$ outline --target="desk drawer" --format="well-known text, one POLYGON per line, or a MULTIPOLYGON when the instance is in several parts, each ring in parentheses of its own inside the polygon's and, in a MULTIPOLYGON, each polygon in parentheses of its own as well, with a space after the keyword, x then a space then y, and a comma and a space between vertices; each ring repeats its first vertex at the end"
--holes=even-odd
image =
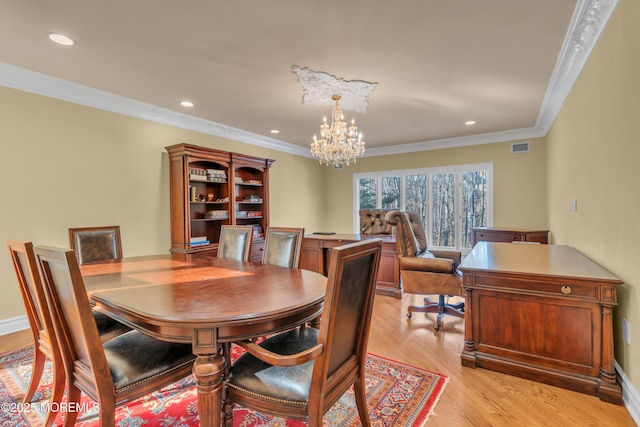
POLYGON ((523 235, 517 232, 501 231, 476 231, 475 233, 476 241, 506 242, 519 241, 523 241, 523 235))
POLYGON ((263 260, 262 259, 264 248, 264 241, 263 239, 261 240, 254 240, 251 247, 250 254, 250 258, 249 260, 254 263, 259 263, 263 260))
POLYGON ((499 289, 506 291, 513 289, 519 293, 524 291, 532 294, 549 295, 572 298, 576 298, 597 300, 600 296, 598 292, 599 286, 594 284, 573 282, 566 280, 561 280, 555 281, 551 280, 521 279, 513 277, 505 278, 499 275, 487 275, 475 274, 473 282, 473 287, 483 287, 499 289))

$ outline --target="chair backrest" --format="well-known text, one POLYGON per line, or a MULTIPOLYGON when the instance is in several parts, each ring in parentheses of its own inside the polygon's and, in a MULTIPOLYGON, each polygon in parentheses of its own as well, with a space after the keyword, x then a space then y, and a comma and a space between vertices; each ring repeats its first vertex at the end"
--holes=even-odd
POLYGON ((69 228, 69 234, 70 246, 75 252, 80 265, 97 262, 101 262, 109 260, 117 260, 122 259, 122 247, 119 226, 102 226, 97 227, 69 228))
POLYGON ((217 255, 218 258, 233 259, 241 261, 248 261, 249 259, 252 241, 253 226, 222 225, 221 230, 217 255))
POLYGON ((398 255, 402 257, 414 257, 427 250, 426 239, 426 235, 422 223, 418 214, 411 212, 403 212, 398 210, 388 211, 386 218, 387 222, 395 227, 396 243, 398 255))
POLYGON ((275 265, 292 268, 298 268, 302 243, 304 236, 304 228, 268 227, 265 236, 265 241, 262 262, 264 264, 275 265))
POLYGON ((386 215, 389 209, 366 209, 360 209, 359 213, 360 219, 360 234, 366 235, 387 234, 392 234, 393 228, 386 220, 386 215))
POLYGON ((334 248, 331 252, 327 285, 318 341, 324 345, 324 354, 314 361, 309 402, 309 407, 331 406, 364 372, 368 340, 378 269, 382 248, 382 239, 371 239, 334 248))
POLYGON ((91 391, 92 395, 114 396, 114 385, 93 315, 92 310, 76 256, 72 250, 42 246, 36 246, 34 250, 41 273, 43 286, 52 316, 54 327, 61 352, 66 375, 80 385, 83 389, 91 391))
MULTIPOLYGON (((35 345, 43 346, 45 351, 51 352, 51 341, 55 339, 55 333, 40 276, 32 243, 23 241, 9 240, 7 242, 16 275, 25 306, 27 316, 34 340, 35 345)), ((46 354, 51 358, 54 354, 46 354)))

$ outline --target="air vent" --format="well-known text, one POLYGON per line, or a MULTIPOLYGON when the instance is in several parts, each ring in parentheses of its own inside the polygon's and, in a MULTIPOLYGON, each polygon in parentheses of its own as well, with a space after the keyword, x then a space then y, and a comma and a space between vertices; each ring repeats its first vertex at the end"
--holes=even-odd
POLYGON ((529 142, 525 142, 523 143, 517 143, 511 144, 511 152, 513 153, 517 153, 528 152, 529 150, 529 142))

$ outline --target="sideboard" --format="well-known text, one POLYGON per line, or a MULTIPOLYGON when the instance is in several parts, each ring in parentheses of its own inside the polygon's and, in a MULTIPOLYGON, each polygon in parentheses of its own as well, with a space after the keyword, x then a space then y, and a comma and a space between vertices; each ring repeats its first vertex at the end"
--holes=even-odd
POLYGON ((328 271, 328 262, 332 248, 350 243, 373 238, 381 238, 383 243, 377 282, 376 293, 401 298, 402 294, 398 259, 395 239, 395 235, 374 235, 352 234, 311 234, 305 236, 302 244, 299 267, 326 275, 328 271))
POLYGON ((615 372, 612 310, 617 304, 616 287, 624 282, 568 245, 517 245, 501 242, 478 242, 459 267, 463 274, 463 286, 465 290, 465 335, 461 361, 463 366, 485 368, 597 396, 604 401, 622 404, 622 394, 615 372))

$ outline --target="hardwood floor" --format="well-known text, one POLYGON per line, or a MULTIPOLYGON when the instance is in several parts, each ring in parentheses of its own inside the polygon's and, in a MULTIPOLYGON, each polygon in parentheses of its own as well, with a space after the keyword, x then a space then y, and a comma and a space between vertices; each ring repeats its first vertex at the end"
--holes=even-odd
MULTIPOLYGON (((433 329, 434 315, 415 313, 410 321, 406 317, 406 309, 414 297, 416 304, 421 298, 407 295, 402 300, 377 294, 368 351, 372 353, 449 376, 449 382, 427 425, 436 427, 467 426, 479 427, 522 426, 637 426, 625 407, 602 402, 595 397, 483 369, 463 368, 460 362, 460 354, 463 344, 463 319, 446 316, 443 327, 438 333, 433 329)), ((30 331, 23 331, 2 337, 0 341, 0 352, 31 343, 30 331)))

